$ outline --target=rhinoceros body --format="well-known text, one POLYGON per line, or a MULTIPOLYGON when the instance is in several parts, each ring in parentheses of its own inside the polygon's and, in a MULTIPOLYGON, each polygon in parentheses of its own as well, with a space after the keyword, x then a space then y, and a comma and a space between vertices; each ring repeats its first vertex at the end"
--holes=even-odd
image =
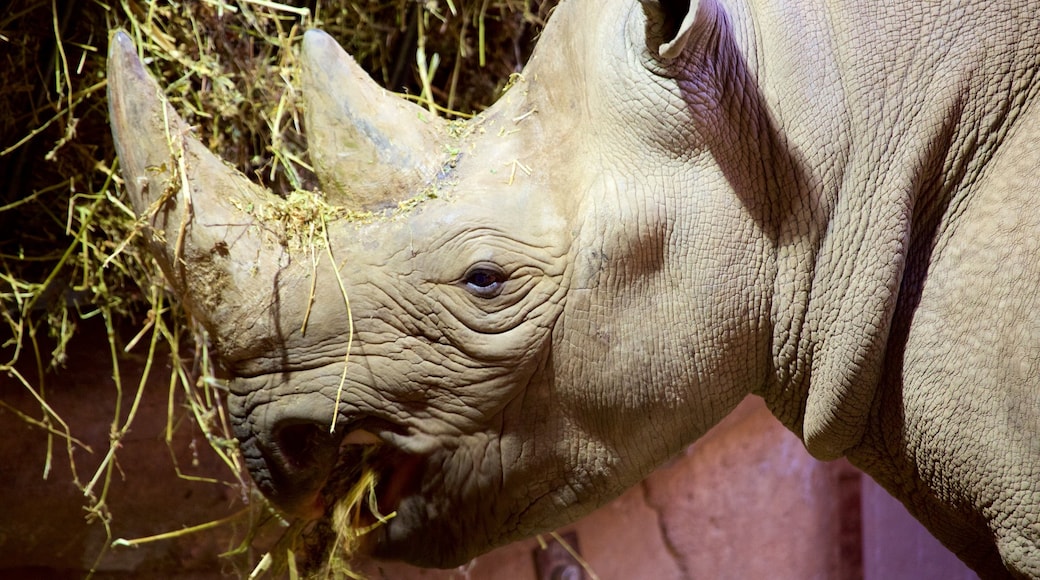
POLYGON ((460 563, 491 547, 561 525, 611 499, 701 435, 752 392, 821 459, 847 456, 904 502, 937 537, 984 576, 1040 577, 1040 19, 1031 1, 899 2, 643 2, 566 0, 555 11, 525 72, 496 105, 464 126, 450 125, 376 87, 327 35, 311 31, 302 43, 310 154, 329 200, 344 208, 376 211, 374 219, 331 219, 325 239, 295 249, 245 209, 273 199, 208 153, 157 95, 124 35, 113 38, 110 79, 113 125, 133 206, 150 220, 152 246, 174 290, 214 336, 229 376, 232 414, 250 470, 262 491, 287 511, 315 517, 334 466, 369 444, 383 477, 379 504, 398 513, 371 541, 375 554, 439 567, 460 563), (384 209, 410 198, 423 199, 402 210, 384 209))

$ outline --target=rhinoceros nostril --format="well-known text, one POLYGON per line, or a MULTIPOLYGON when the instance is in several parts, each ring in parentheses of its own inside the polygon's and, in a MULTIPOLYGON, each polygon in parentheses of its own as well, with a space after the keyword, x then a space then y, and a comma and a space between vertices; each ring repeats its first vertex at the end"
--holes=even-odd
POLYGON ((274 434, 274 440, 277 452, 288 468, 297 471, 309 471, 324 466, 328 467, 328 462, 334 458, 339 442, 339 438, 329 433, 327 429, 313 423, 294 423, 278 427, 274 434))

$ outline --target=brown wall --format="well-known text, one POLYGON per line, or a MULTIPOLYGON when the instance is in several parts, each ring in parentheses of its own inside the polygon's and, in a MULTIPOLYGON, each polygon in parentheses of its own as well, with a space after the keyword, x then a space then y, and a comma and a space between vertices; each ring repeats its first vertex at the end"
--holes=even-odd
MULTIPOLYGON (((172 408, 176 427, 170 446, 165 442, 169 396, 169 354, 159 354, 130 431, 122 440, 108 486, 105 510, 110 518, 109 529, 85 510, 87 499, 73 481, 65 440, 54 436, 49 475, 44 479, 49 440, 45 431, 27 423, 6 407, 0 406, 0 578, 84 578, 83 571, 95 566, 104 573, 94 577, 170 577, 175 573, 201 578, 228 565, 218 562, 217 554, 230 549, 234 528, 224 527, 201 536, 104 551, 116 538, 141 538, 217 519, 241 509, 239 491, 225 484, 188 480, 177 475, 227 478, 229 472, 223 468, 203 437, 193 427, 179 395, 172 408)), ((80 483, 86 486, 107 453, 114 416, 116 393, 106 336, 100 325, 88 325, 61 372, 46 372, 43 393, 48 404, 67 423, 73 436, 91 448, 74 447, 71 455, 80 483)), ((40 406, 19 379, 0 371, 0 398, 5 404, 39 420, 42 416, 40 406)), ((130 410, 143 369, 143 358, 135 353, 121 357, 123 391, 120 427, 130 410)), ((34 366, 26 364, 19 369, 34 386, 40 385, 34 366)), ((106 482, 103 476, 92 489, 99 498, 106 482)))

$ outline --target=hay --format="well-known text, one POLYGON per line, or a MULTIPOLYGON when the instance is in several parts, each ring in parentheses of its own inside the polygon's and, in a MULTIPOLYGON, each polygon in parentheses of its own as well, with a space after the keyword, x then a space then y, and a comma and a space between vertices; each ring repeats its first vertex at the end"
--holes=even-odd
MULTIPOLYGON (((140 223, 128 206, 108 126, 105 75, 108 30, 118 27, 128 30, 152 75, 158 77, 172 103, 209 148, 262 185, 284 195, 284 202, 263 217, 283 222, 288 244, 321 248, 318 224, 337 217, 337 209, 315 202, 316 180, 307 161, 295 80, 295 47, 304 29, 320 26, 339 40, 378 81, 429 108, 461 118, 492 102, 512 74, 518 72, 552 2, 504 0, 279 3, 268 0, 208 0, 204 2, 155 3, 142 0, 55 2, 47 0, 13 0, 0 18, 0 49, 5 75, 0 94, 0 231, 18 233, 0 237, 0 317, 11 334, 0 346, 0 373, 31 393, 39 410, 5 408, 46 434, 49 450, 43 477, 60 455, 68 456, 74 484, 85 493, 88 513, 112 535, 106 500, 121 440, 131 428, 155 352, 164 345, 171 354, 168 441, 172 440, 175 397, 188 408, 193 422, 228 468, 225 480, 245 487, 242 465, 223 405, 224 387, 213 377, 207 339, 166 291, 155 263, 139 244, 140 223), (75 348, 79 322, 102 317, 110 339, 110 362, 119 402, 125 389, 133 394, 130 409, 112 408, 110 448, 90 450, 104 456, 94 473, 77 473, 72 450, 86 447, 47 402, 47 370, 63 367, 68 349, 75 348), (119 369, 123 353, 144 351, 149 365, 138 385, 122 385, 119 369), (139 329, 129 340, 118 332, 128 321, 139 329), (52 339, 54 349, 43 351, 44 338, 52 339), (25 376, 24 368, 33 368, 36 379, 25 376)), ((295 535, 299 532, 258 500, 249 513, 235 514, 295 535)), ((255 528, 243 540, 240 552, 262 533, 255 528)), ((226 524, 224 520, 199 524, 198 531, 226 524)))
POLYGON ((325 517, 312 525, 303 535, 296 551, 302 557, 302 573, 313 579, 356 578, 360 577, 352 570, 352 562, 362 545, 364 537, 396 516, 396 512, 385 514, 380 513, 376 492, 379 475, 370 458, 372 447, 362 453, 361 459, 347 463, 342 461, 323 493, 327 507, 325 517))
POLYGON ((367 450, 358 461, 353 462, 340 471, 322 494, 327 507, 323 518, 312 522, 295 521, 289 524, 271 549, 264 553, 248 578, 259 578, 267 575, 275 577, 306 578, 310 580, 328 580, 346 578, 362 578, 353 569, 354 560, 365 536, 394 517, 396 513, 383 515, 379 511, 375 494, 379 473, 368 463, 367 450))
POLYGON ((380 513, 376 497, 377 474, 373 469, 365 467, 354 485, 334 505, 332 513, 332 526, 336 533, 336 545, 346 556, 351 556, 357 552, 363 537, 396 516, 396 511, 385 515, 380 513), (361 520, 364 506, 376 517, 376 522, 367 525, 361 520))

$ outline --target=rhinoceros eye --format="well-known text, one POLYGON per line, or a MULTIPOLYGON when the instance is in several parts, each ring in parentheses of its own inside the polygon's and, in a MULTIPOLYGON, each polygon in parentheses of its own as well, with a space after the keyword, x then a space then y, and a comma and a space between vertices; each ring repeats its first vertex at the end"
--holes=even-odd
POLYGON ((464 276, 463 282, 468 290, 475 295, 482 298, 490 298, 498 295, 501 291, 503 283, 507 277, 505 273, 499 267, 492 264, 477 264, 470 268, 464 276))

